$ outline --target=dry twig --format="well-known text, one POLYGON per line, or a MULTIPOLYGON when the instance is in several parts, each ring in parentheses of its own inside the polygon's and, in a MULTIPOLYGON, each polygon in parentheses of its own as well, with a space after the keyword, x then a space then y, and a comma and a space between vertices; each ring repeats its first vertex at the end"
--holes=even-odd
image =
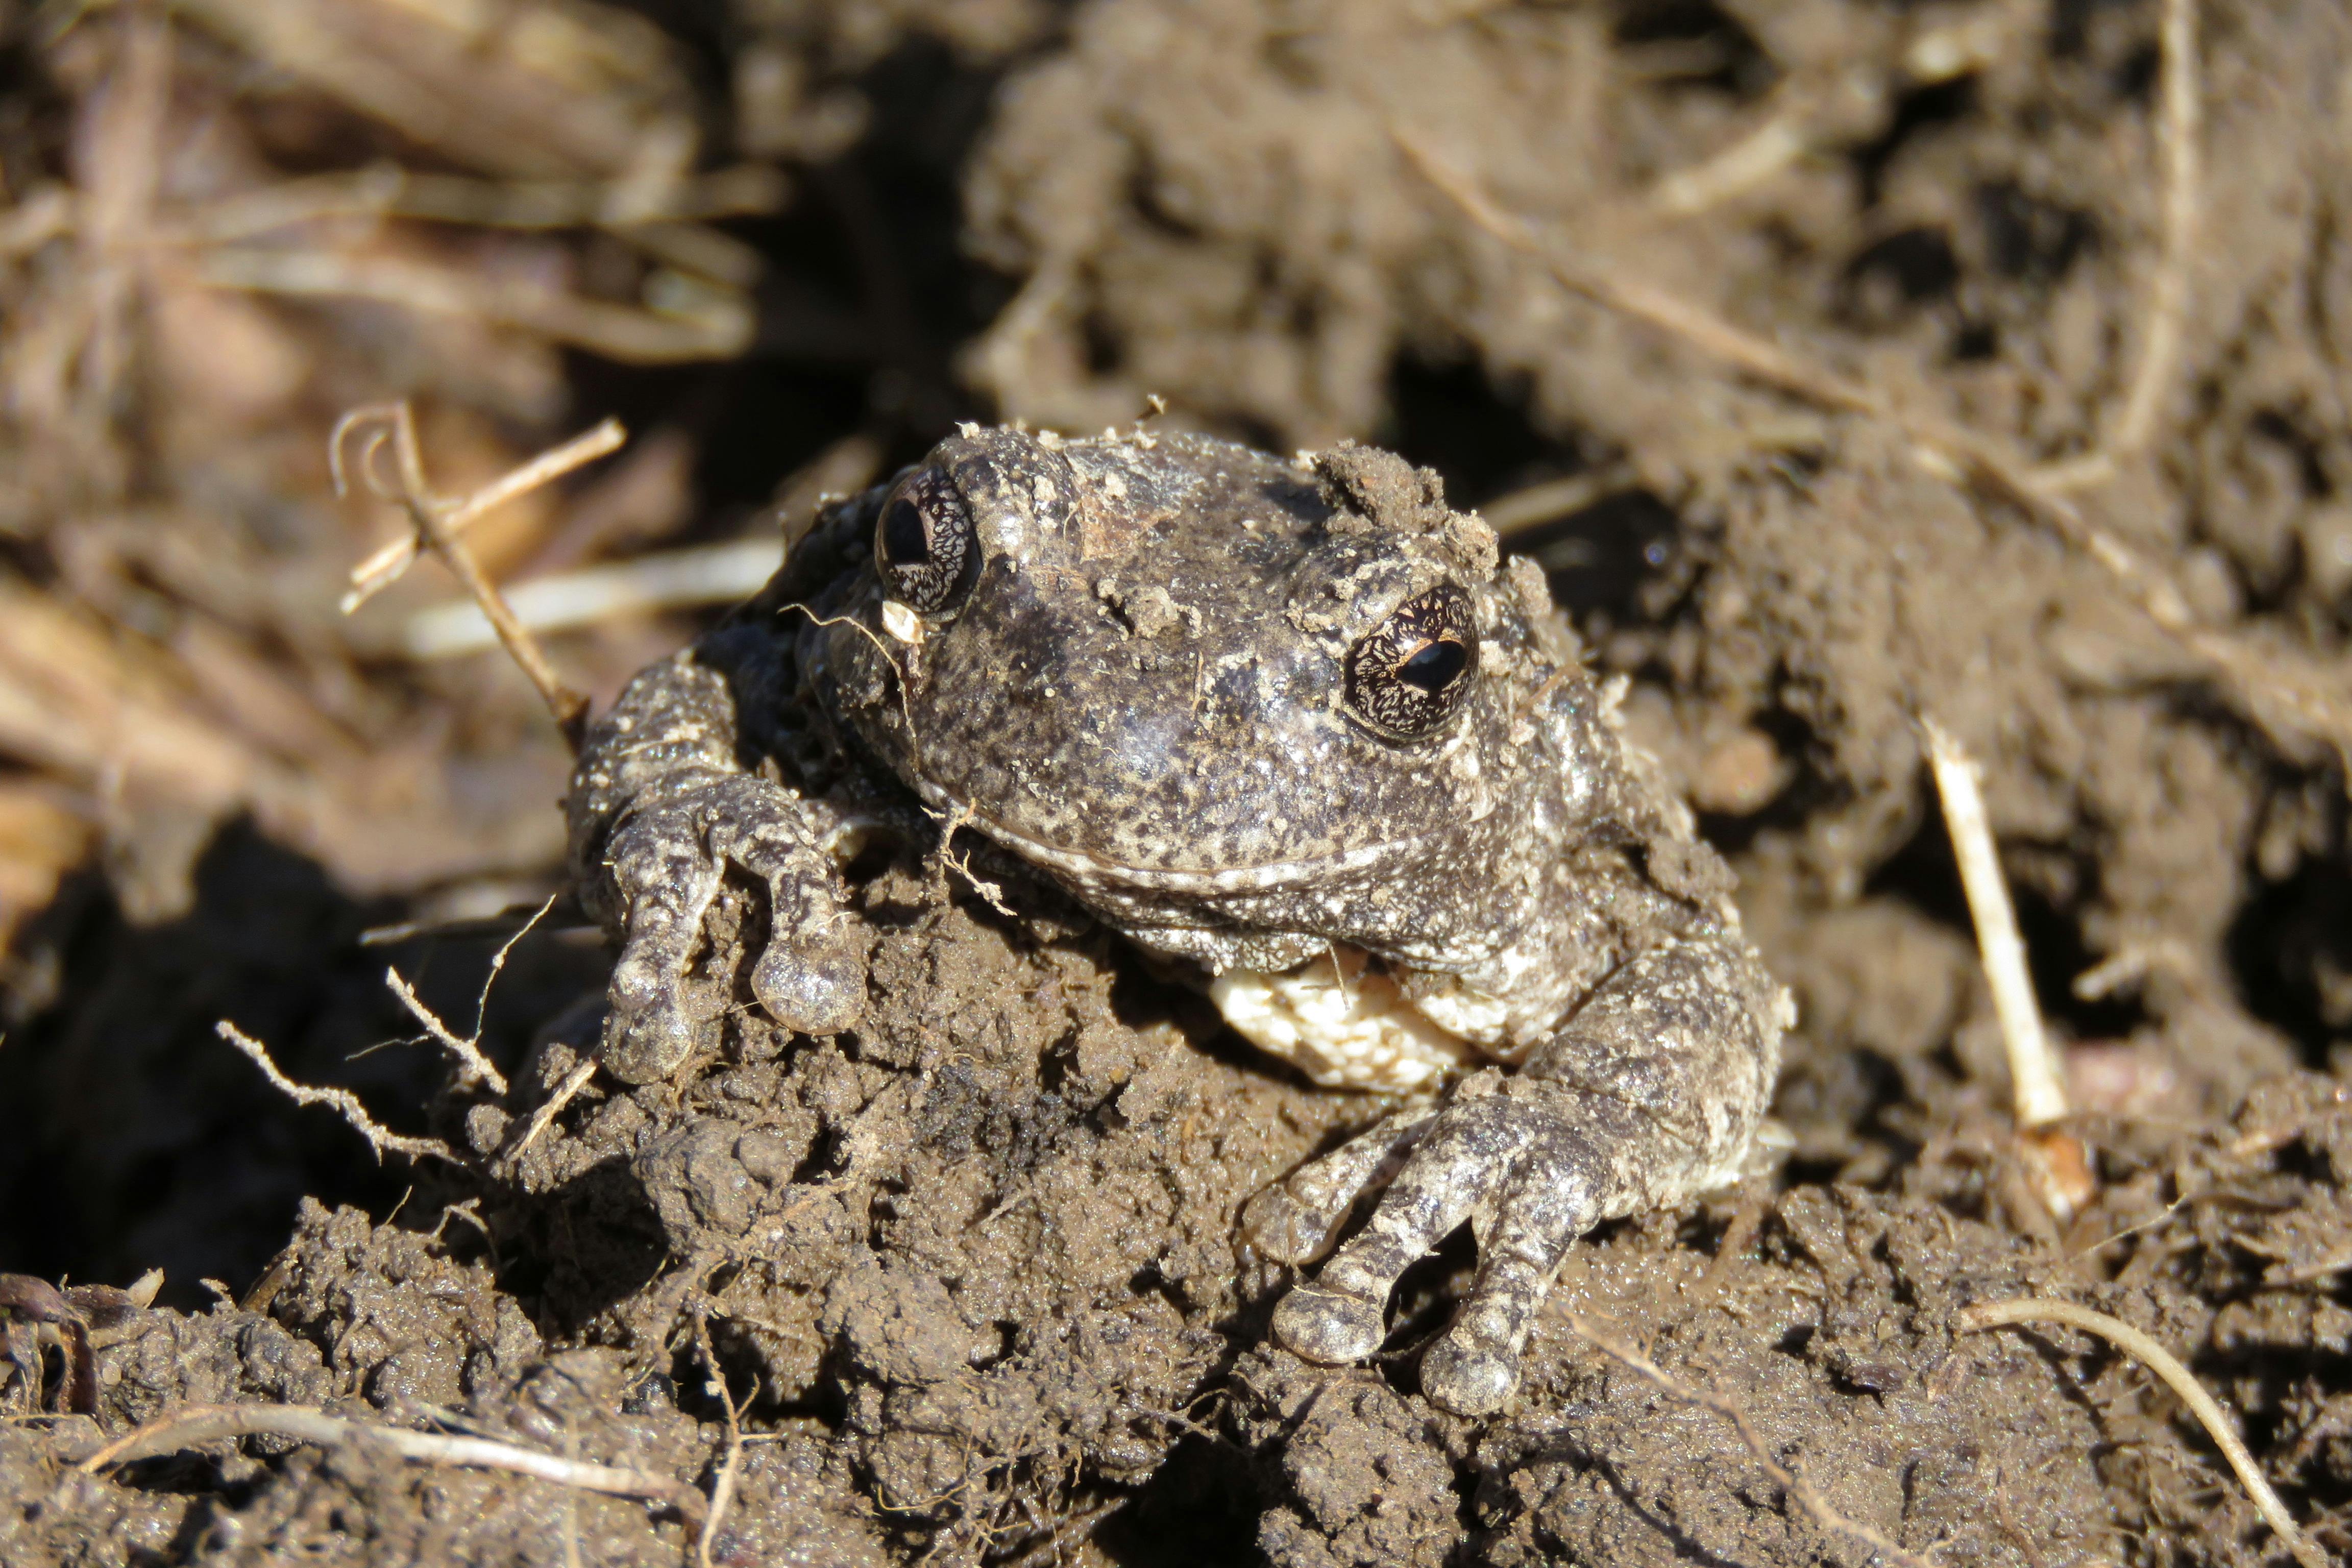
POLYGON ((1663 1369, 1643 1352, 1604 1331, 1583 1313, 1564 1310, 1559 1315, 1573 1332, 1625 1366, 1642 1374, 1672 1397, 1706 1408, 1731 1423, 1744 1445, 1772 1481, 1798 1502, 1822 1529, 1868 1548, 1873 1557, 1882 1557, 1902 1568, 1937 1568, 1931 1558, 1905 1549, 1873 1526, 1853 1520, 1837 1510, 1802 1476, 1777 1458, 1738 1401, 1718 1391, 1687 1383, 1663 1369))
POLYGON ((2028 1171, 2034 1197, 2063 1225, 2095 1194, 2096 1183, 2081 1141, 2056 1126, 2069 1111, 2062 1070, 2040 1014, 2025 954, 1981 795, 1979 770, 1948 731, 1923 715, 1920 723, 1978 940, 1980 956, 2007 1050, 2017 1128, 2017 1149, 2028 1171))
MULTIPOLYGON (((619 420, 608 417, 583 434, 541 454, 452 505, 445 523, 454 532, 460 532, 490 510, 545 485, 594 459, 616 450, 626 438, 619 420)), ((425 542, 414 531, 381 548, 350 573, 351 588, 339 605, 343 614, 352 614, 376 594, 398 580, 416 559, 425 542)), ((343 437, 360 420, 382 415, 381 408, 363 408, 345 416, 331 440, 330 456, 337 494, 345 492, 347 481, 342 464, 343 437)))
POLYGON ((498 1469, 608 1495, 638 1499, 673 1508, 691 1521, 704 1516, 704 1499, 689 1486, 650 1472, 572 1459, 490 1439, 424 1432, 333 1415, 315 1406, 257 1405, 196 1405, 184 1406, 110 1443, 75 1467, 76 1475, 91 1476, 105 1468, 213 1441, 262 1435, 278 1436, 329 1447, 379 1447, 404 1458, 426 1463, 498 1469))
POLYGON ((447 1145, 437 1139, 411 1137, 394 1133, 373 1120, 356 1096, 343 1089, 306 1087, 289 1079, 278 1069, 262 1044, 225 1019, 215 1026, 218 1036, 250 1058, 277 1089, 301 1106, 322 1105, 334 1109, 376 1152, 380 1159, 387 1151, 416 1159, 431 1156, 464 1169, 466 1162, 447 1145))
POLYGON ((1978 940, 1981 960, 2007 1047, 2018 1126, 2028 1129, 2062 1120, 2068 1112, 2063 1079, 2048 1043, 2014 914, 1983 803, 1979 768, 1951 734, 1929 717, 1919 720, 1978 940))
POLYGON ((2263 1515, 2303 1568, 2330 1568, 2327 1557, 2295 1523, 2237 1434, 2231 1417, 2180 1362, 2146 1333, 2110 1315, 2068 1302, 2022 1298, 1969 1307, 1957 1320, 1963 1332, 2036 1321, 2062 1323, 2098 1336, 2145 1364, 2183 1400, 2221 1449, 2263 1515))
POLYGON ((499 1163, 509 1171, 546 1131, 559 1114, 586 1086, 594 1075, 599 1064, 597 1057, 591 1055, 574 1067, 559 1084, 547 1100, 533 1111, 520 1134, 499 1156, 499 1163))
MULTIPOLYGON (((345 415, 331 435, 331 455, 341 479, 341 454, 346 438, 355 430, 367 429, 358 465, 361 477, 378 493, 403 505, 417 532, 462 582, 498 633, 502 645, 539 691, 568 744, 577 752, 586 724, 587 699, 561 681, 530 633, 519 621, 458 535, 454 521, 541 485, 586 458, 578 454, 600 438, 601 429, 541 457, 463 500, 436 497, 426 481, 411 405, 404 402, 358 408, 345 415), (387 443, 391 448, 396 471, 389 479, 377 474, 373 459, 387 443)), ((614 423, 610 444, 618 445, 619 430, 614 423)))

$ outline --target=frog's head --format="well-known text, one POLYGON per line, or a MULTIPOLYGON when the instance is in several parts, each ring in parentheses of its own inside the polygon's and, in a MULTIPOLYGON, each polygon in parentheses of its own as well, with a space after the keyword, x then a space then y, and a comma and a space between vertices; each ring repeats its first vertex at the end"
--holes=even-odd
POLYGON ((1454 933, 1414 928, 1467 920, 1474 894, 1532 811, 1573 820, 1585 770, 1538 742, 1531 711, 1586 679, 1535 626, 1546 611, 1539 577, 1501 566, 1491 530, 1444 506, 1434 479, 1382 452, 1344 446, 1303 469, 1225 442, 1139 434, 1080 440, 969 426, 896 479, 871 515, 871 550, 835 623, 821 633, 815 679, 836 716, 935 811, 980 830, 1045 869, 1141 942, 1207 962, 1276 968, 1337 940, 1381 949, 1443 946, 1454 933))

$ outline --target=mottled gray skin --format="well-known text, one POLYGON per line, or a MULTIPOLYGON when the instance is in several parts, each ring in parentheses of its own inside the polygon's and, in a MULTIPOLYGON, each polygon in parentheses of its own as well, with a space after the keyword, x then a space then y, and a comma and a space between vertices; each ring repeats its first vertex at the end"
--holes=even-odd
POLYGON ((570 796, 573 861, 587 903, 623 940, 604 1060, 621 1078, 646 1082, 678 1067, 727 1000, 723 984, 693 976, 700 922, 730 866, 768 887, 774 932, 750 981, 759 1002, 782 1024, 814 1034, 851 1027, 864 1005, 863 947, 830 847, 844 822, 972 828, 1041 871, 1139 946, 1204 973, 1286 970, 1341 944, 1371 953, 1408 998, 1465 985, 1501 1011, 1490 1054, 1517 1066, 1474 1071, 1434 1103, 1412 1104, 1252 1203, 1244 1235, 1261 1254, 1304 1267, 1329 1252, 1360 1197, 1381 1194, 1368 1223, 1276 1309, 1275 1334, 1304 1357, 1339 1363, 1374 1352, 1396 1277, 1467 1219, 1481 1255, 1471 1297, 1421 1363, 1424 1391, 1461 1413, 1493 1411, 1516 1389, 1517 1354, 1568 1245, 1601 1219, 1677 1202, 1736 1169, 1771 1091, 1786 1003, 1739 934, 1727 872, 1616 730, 1534 567, 1500 560, 1489 528, 1444 506, 1434 478, 1380 451, 1346 446, 1299 467, 1221 441, 1139 432, 1076 441, 968 426, 897 482, 949 487, 968 510, 980 554, 956 602, 927 616, 887 602, 877 535, 888 487, 831 508, 768 590, 691 649, 641 674, 593 731, 570 796), (1442 724, 1412 739, 1375 732, 1349 694, 1347 657, 1393 612, 1449 583, 1467 596, 1477 648, 1442 724))

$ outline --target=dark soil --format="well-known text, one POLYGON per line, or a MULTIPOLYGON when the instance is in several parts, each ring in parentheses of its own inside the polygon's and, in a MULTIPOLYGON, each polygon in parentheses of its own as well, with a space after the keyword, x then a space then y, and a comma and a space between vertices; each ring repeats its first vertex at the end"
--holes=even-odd
MULTIPOLYGON (((2208 1436, 2141 1367, 2071 1329, 1958 1331, 1967 1305, 2033 1293, 2105 1310, 2170 1346, 2229 1407, 2290 1509, 2332 1553, 2352 1549, 2352 874, 2346 866, 2346 733, 2146 610, 2095 556, 1895 426, 1757 384, 1699 345, 1577 296, 1415 174, 1398 136, 1432 149, 1591 270, 1658 289, 2039 463, 2097 450, 2134 384, 2163 242, 2157 0, 1510 5, 1418 0, 929 0, 738 5, 651 6, 719 144, 790 167, 793 204, 730 230, 765 258, 754 345, 715 366, 565 365, 566 429, 611 406, 688 443, 692 508, 666 531, 715 532, 845 435, 890 461, 967 416, 1097 427, 1166 399, 1168 420, 1287 447, 1369 437, 1431 465, 1544 566, 1631 714, 1738 865, 1748 927, 1801 1004, 1776 1112, 1794 1143, 1779 1170, 1699 1209, 1611 1226, 1573 1252, 1506 1415, 1465 1423, 1419 1397, 1413 1358, 1464 1283, 1466 1236, 1400 1286, 1397 1336, 1371 1367, 1318 1370, 1268 1346, 1265 1318, 1286 1280, 1236 1252, 1241 1204, 1381 1109, 1290 1078, 1048 890, 1008 879, 1005 913, 935 860, 864 866, 875 1007, 851 1036, 795 1039, 744 1010, 676 1081, 631 1090, 594 1077, 534 1137, 524 1134, 596 1037, 606 952, 560 921, 522 939, 475 1014, 502 931, 359 946, 362 929, 551 890, 555 741, 490 664, 408 681, 469 716, 435 731, 453 839, 506 845, 404 879, 271 816, 114 824, 9 944, 0 1071, 0 1270, 119 1286, 162 1266, 154 1305, 86 1296, 98 1409, 76 1413, 65 1339, 19 1319, 0 1370, 0 1563, 677 1562, 698 1550, 698 1510, 268 1436, 212 1441, 90 1477, 72 1465, 182 1404, 300 1404, 632 1469, 731 1500, 705 1545, 723 1563, 1847 1563, 1873 1555, 1772 1476, 1706 1390, 1845 1520, 1947 1565, 2234 1564, 2284 1557, 2208 1436), (2017 1149, 2000 1043, 1917 735, 1929 714, 1975 755, 2100 1191, 2054 1219, 2017 1149), (213 1036, 221 1017, 264 1039, 291 1078, 350 1087, 395 1132, 444 1139, 450 1157, 379 1161, 331 1114, 289 1105, 213 1036), (445 1065, 387 995, 387 963, 514 1079, 503 1096, 445 1065), (1795 151, 1739 181, 1716 158, 1772 125, 1795 151), (1570 1316, 1653 1359, 1678 1394, 1578 1333, 1570 1316), (794 92, 754 103, 755 63, 782 60, 794 92)), ((2352 576, 2352 17, 2336 3, 2200 5, 2203 195, 2179 349, 2147 443, 2074 502, 2176 584, 2190 627, 2345 690, 2352 576)), ((64 158, 37 129, 94 76, 0 3, 0 158, 64 158)), ((556 658, 600 690, 692 626, 675 620, 558 640, 556 658)), ((87 509, 0 546, 26 580, 62 584, 87 509)), ((759 914, 732 901, 714 963, 759 914)))

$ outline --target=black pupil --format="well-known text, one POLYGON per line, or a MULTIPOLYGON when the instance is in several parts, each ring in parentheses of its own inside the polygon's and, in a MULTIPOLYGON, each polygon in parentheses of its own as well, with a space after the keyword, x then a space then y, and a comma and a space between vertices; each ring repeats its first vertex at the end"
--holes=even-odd
POLYGON ((882 541, 887 556, 893 564, 910 565, 927 562, 930 555, 930 541, 919 507, 910 498, 901 496, 892 500, 886 510, 881 525, 882 541))
POLYGON ((1466 663, 1467 652, 1462 644, 1448 640, 1426 643, 1395 669, 1397 679, 1431 694, 1440 692, 1460 675, 1466 663))

